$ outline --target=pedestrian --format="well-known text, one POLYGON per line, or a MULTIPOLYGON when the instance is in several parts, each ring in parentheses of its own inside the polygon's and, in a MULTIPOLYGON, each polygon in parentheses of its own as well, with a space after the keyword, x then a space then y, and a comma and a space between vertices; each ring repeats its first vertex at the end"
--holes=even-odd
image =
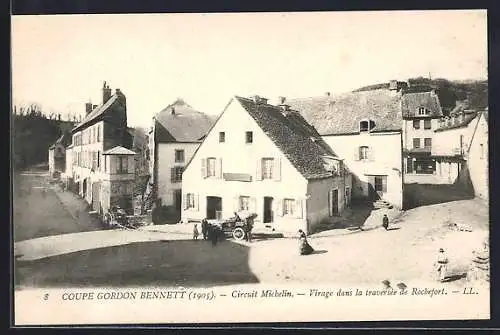
POLYGON ((206 219, 206 218, 202 220, 201 228, 202 230, 203 239, 206 240, 208 239, 208 223, 206 219))
POLYGON ((437 262, 437 270, 439 273, 441 282, 445 282, 444 281, 446 277, 447 267, 449 261, 447 257, 443 248, 440 248, 438 257, 437 262))
POLYGON ((383 224, 382 225, 385 229, 387 232, 389 225, 389 217, 388 219, 387 214, 384 214, 383 218, 382 222, 383 220, 383 224))
POLYGON ((249 217, 245 219, 245 237, 247 242, 252 242, 252 234, 253 222, 252 224, 253 218, 249 217))
POLYGON ((199 230, 198 232, 197 224, 194 224, 193 231, 193 240, 197 240, 199 235, 199 230))
POLYGON ((218 233, 219 235, 218 227, 214 226, 215 225, 210 225, 210 238, 213 246, 216 246, 218 241, 218 233))
POLYGON ((300 229, 298 230, 299 246, 299 255, 308 255, 313 253, 315 251, 314 250, 308 242, 307 239, 307 237, 304 231, 300 229))

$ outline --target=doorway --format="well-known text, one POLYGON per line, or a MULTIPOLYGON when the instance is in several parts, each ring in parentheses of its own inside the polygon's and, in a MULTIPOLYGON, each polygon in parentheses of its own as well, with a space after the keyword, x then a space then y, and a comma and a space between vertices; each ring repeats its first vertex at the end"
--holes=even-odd
POLYGON ((220 197, 207 196, 207 210, 206 215, 207 219, 222 219, 222 198, 220 197))
POLYGON ((339 214, 339 210, 338 201, 339 200, 338 189, 335 189, 330 191, 330 210, 331 216, 334 216, 339 214))
POLYGON ((181 189, 175 189, 174 192, 174 204, 176 212, 179 212, 180 214, 181 208, 182 198, 182 194, 181 189))
POLYGON ((267 223, 271 223, 274 221, 273 204, 273 198, 271 197, 264 197, 264 208, 263 217, 264 221, 263 221, 266 225, 267 223))

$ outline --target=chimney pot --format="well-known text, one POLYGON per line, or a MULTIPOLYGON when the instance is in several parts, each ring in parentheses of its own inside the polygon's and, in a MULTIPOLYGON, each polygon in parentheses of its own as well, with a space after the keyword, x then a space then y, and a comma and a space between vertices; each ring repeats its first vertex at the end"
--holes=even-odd
POLYGON ((332 94, 329 92, 325 92, 326 97, 327 96, 330 96, 332 94))
POLYGON ((279 102, 280 104, 284 104, 286 100, 286 97, 282 96, 279 97, 279 102))
POLYGON ((86 115, 90 114, 92 112, 93 108, 93 107, 92 103, 85 103, 85 111, 86 115))
POLYGON ((103 90, 103 102, 101 103, 105 104, 111 97, 111 90, 106 82, 104 82, 104 86, 102 90, 103 90))
POLYGON ((175 107, 172 107, 171 110, 171 115, 175 115, 176 114, 175 111, 175 107))

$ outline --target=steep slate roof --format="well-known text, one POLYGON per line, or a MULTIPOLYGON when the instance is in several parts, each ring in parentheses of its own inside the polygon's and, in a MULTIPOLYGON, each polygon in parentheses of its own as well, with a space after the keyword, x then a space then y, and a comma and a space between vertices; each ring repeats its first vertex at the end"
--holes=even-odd
POLYGON ((431 92, 405 93, 402 98, 401 108, 402 108, 403 117, 411 117, 416 116, 419 107, 424 107, 431 112, 428 116, 435 117, 441 117, 443 116, 441 107, 438 96, 434 92, 430 91, 431 92))
POLYGON ((216 116, 211 116, 195 110, 181 99, 177 99, 177 100, 158 113, 155 117, 156 121, 155 125, 156 133, 155 135, 157 142, 199 142, 204 135, 208 132, 215 120, 216 116), (172 114, 172 108, 174 108, 174 114, 172 114))
POLYGON ((115 93, 103 104, 100 105, 87 115, 85 117, 82 121, 82 122, 77 125, 73 128, 73 132, 74 131, 81 128, 85 125, 96 119, 100 116, 104 114, 115 102, 118 98, 117 94, 115 93))
POLYGON ((116 146, 104 152, 103 155, 133 155, 137 154, 135 152, 125 148, 121 146, 116 146))
POLYGON ((325 163, 322 156, 337 156, 328 145, 324 142, 319 134, 299 113, 292 111, 286 116, 282 114, 283 110, 279 107, 263 103, 257 103, 253 100, 237 96, 235 98, 256 122, 259 126, 289 160, 298 171, 307 179, 323 178, 332 175, 325 167, 325 163))
POLYGON ((442 126, 435 130, 435 132, 439 132, 448 130, 466 127, 470 124, 471 121, 475 119, 478 115, 477 113, 473 113, 471 114, 466 114, 464 120, 459 122, 455 124, 447 125, 442 126))
POLYGON ((386 131, 398 131, 402 129, 401 100, 401 93, 383 88, 366 91, 351 92, 335 96, 324 96, 294 99, 287 99, 285 103, 289 105, 294 109, 300 112, 307 121, 316 128, 321 135, 347 134, 359 133, 359 123, 362 119, 369 118, 375 122, 375 126, 371 132, 386 131))

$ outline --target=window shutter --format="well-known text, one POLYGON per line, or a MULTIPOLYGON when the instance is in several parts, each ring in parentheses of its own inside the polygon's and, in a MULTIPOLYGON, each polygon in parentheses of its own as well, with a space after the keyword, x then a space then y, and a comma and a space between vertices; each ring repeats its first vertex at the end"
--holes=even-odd
POLYGON ((354 153, 354 159, 355 161, 359 161, 360 159, 360 153, 361 147, 357 147, 354 153))
POLYGON ((273 179, 276 181, 280 181, 281 179, 281 158, 279 157, 275 157, 273 160, 273 179))
POLYGON ((172 183, 175 182, 175 168, 171 168, 171 181, 172 183))
POLYGON ((333 191, 331 190, 329 190, 328 193, 328 204, 329 216, 333 216, 333 208, 332 204, 333 194, 332 195, 333 191))
POLYGON ((387 191, 387 178, 388 178, 387 176, 383 176, 382 179, 382 190, 385 194, 387 191))
POLYGON ((183 194, 182 198, 183 200, 182 199, 183 203, 183 208, 184 210, 188 209, 188 193, 184 193, 186 194, 183 194))
POLYGON ((205 158, 202 158, 201 161, 201 168, 202 178, 207 178, 207 162, 205 158))
POLYGON ((278 199, 276 209, 276 214, 281 217, 282 215, 283 217, 283 207, 284 199, 278 199))
POLYGON ((369 161, 373 161, 372 162, 375 160, 374 149, 373 147, 369 147, 368 152, 368 157, 369 161))
POLYGON ((216 168, 216 174, 217 178, 222 179, 223 176, 222 171, 222 158, 218 158, 218 160, 216 168))
POLYGON ((303 216, 303 201, 302 199, 299 199, 295 200, 295 217, 298 218, 302 218, 303 216))
POLYGON ((260 157, 256 162, 256 169, 255 180, 258 181, 262 180, 262 160, 260 157))

